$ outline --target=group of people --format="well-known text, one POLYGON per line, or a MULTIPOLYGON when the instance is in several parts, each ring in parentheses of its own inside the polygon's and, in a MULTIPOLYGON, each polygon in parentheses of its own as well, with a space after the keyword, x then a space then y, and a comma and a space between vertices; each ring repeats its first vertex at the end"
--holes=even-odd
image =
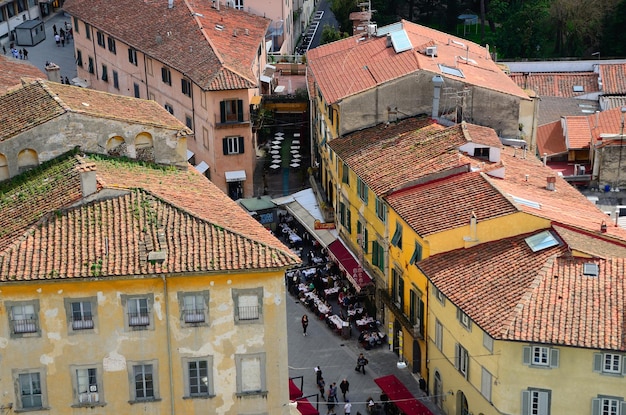
MULTIPOLYGON (((322 375, 321 367, 315 366, 316 381, 320 394, 321 398, 327 402, 327 409, 328 407, 327 415, 331 414, 335 414, 335 407, 339 402, 337 395, 338 393, 338 387, 336 382, 332 382, 327 390, 325 381, 322 375)), ((352 405, 346 395, 349 393, 349 382, 347 378, 343 378, 339 385, 343 398, 344 403, 343 410, 344 415, 350 415, 351 411, 352 405)), ((361 415, 358 411, 356 415, 361 415)))
POLYGON ((64 24, 65 30, 63 27, 57 31, 56 23, 53 27, 54 38, 57 45, 57 47, 63 46, 64 48, 67 39, 68 44, 73 35, 73 31, 71 27, 67 21, 64 24))

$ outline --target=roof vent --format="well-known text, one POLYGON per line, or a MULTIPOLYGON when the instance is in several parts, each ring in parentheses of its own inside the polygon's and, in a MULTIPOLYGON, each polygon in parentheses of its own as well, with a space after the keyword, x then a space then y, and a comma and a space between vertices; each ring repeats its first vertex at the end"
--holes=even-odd
POLYGON ((215 29, 219 31, 223 31, 224 30, 224 26, 220 24, 216 24, 215 27, 215 29))
POLYGON ((556 190, 556 177, 554 176, 548 176, 547 179, 547 184, 546 186, 547 190, 554 191, 556 190))
POLYGON ((588 276, 593 276, 597 277, 599 274, 599 268, 598 264, 594 263, 584 263, 583 266, 583 275, 588 276))
POLYGON ((233 37, 237 37, 238 34, 237 29, 234 29, 233 32, 233 37))
POLYGON ((156 43, 160 45, 161 44, 163 43, 163 39, 161 35, 156 35, 155 40, 156 43))
POLYGON ((391 34, 388 33, 386 37, 386 47, 388 48, 392 46, 392 39, 391 34))

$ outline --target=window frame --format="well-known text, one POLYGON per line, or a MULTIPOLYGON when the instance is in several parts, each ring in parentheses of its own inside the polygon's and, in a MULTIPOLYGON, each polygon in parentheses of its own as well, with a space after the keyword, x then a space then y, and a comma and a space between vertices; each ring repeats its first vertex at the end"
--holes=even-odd
POLYGON ((154 318, 153 314, 154 298, 154 294, 123 294, 121 297, 122 304, 124 312, 124 326, 126 331, 150 330, 154 330, 154 318), (131 304, 138 304, 139 307, 137 312, 138 316, 131 316, 131 304), (146 311, 144 316, 141 311, 142 307, 138 302, 145 299, 146 303, 146 311), (132 317, 137 317, 134 321, 132 317), (147 324, 143 324, 146 322, 147 317, 147 324))
POLYGON ((549 390, 534 388, 529 388, 526 390, 522 391, 522 402, 521 415, 550 415, 551 397, 551 391, 549 390), (545 396, 546 402, 545 406, 548 409, 544 412, 540 412, 541 407, 536 411, 533 410, 533 401, 536 397, 538 405, 542 395, 545 396))
POLYGON ((344 162, 342 165, 342 183, 349 187, 350 186, 349 179, 349 170, 348 165, 344 162))
POLYGON ((482 367, 481 374, 481 384, 480 393, 487 401, 491 403, 492 399, 492 389, 493 375, 484 367, 482 367))
MULTIPOLYGON (((263 324, 263 294, 264 290, 262 286, 257 288, 233 289, 231 292, 233 300, 234 320, 236 325, 251 324, 263 324), (241 308, 244 307, 239 305, 239 301, 241 297, 247 297, 249 296, 256 296, 258 303, 257 314, 256 318, 241 318, 241 308)), ((255 306, 244 306, 246 307, 253 307, 255 306)))
MULTIPOLYGON (((194 399, 211 398, 216 396, 214 390, 213 360, 213 356, 194 357, 183 357, 182 359, 184 371, 184 394, 183 399, 194 399), (206 363, 207 379, 207 391, 192 392, 192 374, 191 363, 199 363, 202 362, 206 363)), ((202 381, 198 376, 198 382, 202 381)))
POLYGON ((443 326, 440 320, 439 319, 435 319, 435 337, 434 342, 437 349, 442 352, 443 350, 443 326))
POLYGON ((82 52, 80 49, 76 49, 76 64, 81 68, 83 68, 83 65, 82 52))
POLYGON ((167 85, 170 86, 172 85, 172 79, 171 70, 168 68, 164 66, 161 69, 162 82, 167 85))
POLYGON ((89 56, 88 59, 88 72, 91 74, 95 74, 95 65, 93 57, 89 56))
POLYGON ((471 331, 472 326, 472 322, 470 317, 459 307, 457 307, 457 319, 462 326, 469 331, 471 331))
POLYGON ((101 80, 108 83, 108 68, 106 64, 102 64, 102 67, 101 80))
POLYGON ((172 105, 168 103, 165 103, 164 105, 164 109, 165 109, 172 115, 174 115, 174 110, 172 105))
POLYGON ((46 372, 45 368, 33 368, 31 369, 12 369, 12 376, 16 389, 16 408, 14 412, 43 410, 47 408, 48 404, 47 397, 46 372), (28 375, 31 380, 31 390, 33 387, 31 374, 33 375, 36 374, 38 378, 39 388, 39 394, 35 394, 31 393, 29 396, 39 395, 41 402, 41 406, 33 405, 25 406, 23 396, 26 396, 21 393, 22 380, 22 376, 28 375))
POLYGON ((105 36, 103 32, 99 30, 96 32, 97 36, 97 44, 102 48, 106 48, 105 36))
POLYGON ((114 88, 119 90, 119 75, 117 71, 113 70, 112 69, 113 83, 114 88))
POLYGON ((597 397, 592 399, 592 411, 591 415, 626 415, 626 403, 623 397, 612 396, 602 395, 598 395, 597 397), (604 411, 605 401, 614 402, 615 406, 614 405, 615 411, 604 411))
POLYGON ((535 368, 543 368, 547 369, 559 367, 559 349, 543 345, 531 345, 523 347, 523 364, 535 368), (546 356, 545 361, 535 359, 538 355, 537 352, 541 352, 542 348, 546 350, 546 356))
POLYGON ((258 353, 240 354, 235 354, 236 376, 237 376, 236 383, 237 389, 236 396, 242 396, 259 395, 266 396, 268 393, 266 379, 266 355, 263 351, 258 353), (246 360, 252 360, 257 358, 259 361, 259 378, 260 388, 252 390, 244 390, 243 375, 243 365, 246 360))
POLYGON ((420 243, 416 240, 415 243, 414 251, 409 262, 411 264, 409 265, 414 265, 418 262, 421 261, 422 257, 423 249, 420 243))
MULTIPOLYGON (((102 376, 103 374, 103 368, 101 364, 86 364, 84 365, 70 365, 70 369, 73 391, 73 402, 72 407, 89 407, 102 406, 106 405, 103 386, 104 384, 102 376), (80 377, 78 371, 86 371, 95 370, 95 385, 91 383, 91 378, 88 382, 88 390, 84 392, 80 392, 80 377), (82 395, 87 399, 81 401, 81 395, 82 395)), ((89 373, 87 373, 88 377, 92 377, 89 373)))
POLYGON ((210 294, 208 290, 201 291, 193 291, 177 292, 180 315, 181 327, 188 327, 209 326, 209 308, 210 294), (188 313, 186 307, 186 302, 188 298, 193 298, 195 303, 202 300, 201 308, 196 304, 194 309, 189 311, 194 311, 188 313), (187 317, 193 315, 194 317, 188 319, 187 317), (201 315, 202 320, 199 319, 201 315))
POLYGON ((39 300, 35 299, 34 300, 18 301, 6 301, 5 304, 9 325, 11 338, 41 337, 40 315, 39 317, 40 307, 39 300), (17 321, 22 321, 21 325, 23 325, 25 329, 16 330, 17 325, 16 324, 17 321), (32 313, 28 315, 24 308, 25 307, 32 307, 32 313), (14 317, 16 315, 16 311, 20 311, 19 316, 23 315, 24 319, 18 319, 14 317), (22 310, 17 310, 18 306, 22 310), (31 325, 33 329, 31 330, 31 325))
POLYGON ((116 44, 115 39, 110 36, 108 36, 107 39, 107 45, 109 52, 114 53, 112 54, 116 55, 116 44))
POLYGON ((386 207, 383 200, 381 198, 377 197, 376 198, 376 204, 375 209, 377 217, 381 220, 382 223, 386 223, 387 217, 386 207))
POLYGON ((402 249, 402 243, 403 229, 402 224, 398 221, 396 221, 396 228, 394 232, 394 234, 391 240, 391 244, 399 249, 402 249))
MULTIPOLYGON (((619 376, 621 377, 626 376, 626 355, 618 353, 605 352, 603 353, 594 353, 593 371, 604 375, 615 376, 619 376), (617 368, 613 369, 607 369, 607 358, 610 358, 614 361, 617 361, 617 368)), ((614 362, 610 364, 612 365, 616 363, 614 362)))
POLYGON ((191 81, 185 78, 181 78, 181 91, 184 95, 190 97, 191 99, 192 93, 192 86, 191 81))
POLYGON ((129 383, 130 399, 130 403, 140 403, 160 401, 158 370, 158 360, 147 360, 145 361, 128 361, 127 363, 129 383), (143 383, 146 383, 145 369, 150 366, 152 379, 151 378, 152 386, 152 396, 137 397, 137 390, 138 392, 136 381, 135 368, 140 368, 144 371, 143 376, 143 383))
POLYGON ((223 138, 223 155, 233 155, 244 154, 245 150, 244 136, 228 136, 223 138))
MULTIPOLYGON (((91 39, 91 27, 89 23, 85 22, 84 23, 85 27, 86 39, 91 39)), ((77 32, 78 34, 78 29, 77 32)))
POLYGON ((385 269, 385 256, 384 245, 377 240, 373 240, 372 243, 372 264, 378 268, 383 273, 385 269))
POLYGON ((97 298, 95 297, 68 298, 64 298, 64 306, 66 314, 66 319, 68 327, 68 335, 84 334, 93 333, 97 328, 97 298), (75 320, 76 315, 76 311, 79 311, 80 316, 84 318, 80 320, 75 320), (80 310, 75 310, 74 305, 76 304, 80 304, 80 310), (88 313, 85 312, 85 304, 89 304, 89 309, 88 313), (81 324, 73 324, 78 321, 81 321, 81 324), (88 321, 91 321, 91 327, 89 327, 88 321), (90 320, 85 317, 90 317, 90 320), (84 314, 90 314, 87 316, 84 314))
POLYGON ((469 365, 470 363, 468 350, 463 347, 460 343, 455 343, 455 368, 463 375, 465 379, 469 379, 469 365))
POLYGON ((128 48, 128 57, 129 63, 134 64, 132 65, 138 66, 137 54, 137 50, 133 48, 128 48))
POLYGON ((369 188, 367 185, 361 178, 357 177, 357 191, 358 195, 362 202, 366 205, 368 204, 368 198, 369 188))
POLYGON ((220 121, 222 124, 237 123, 244 122, 244 117, 243 100, 235 98, 231 99, 225 99, 220 102, 220 121))

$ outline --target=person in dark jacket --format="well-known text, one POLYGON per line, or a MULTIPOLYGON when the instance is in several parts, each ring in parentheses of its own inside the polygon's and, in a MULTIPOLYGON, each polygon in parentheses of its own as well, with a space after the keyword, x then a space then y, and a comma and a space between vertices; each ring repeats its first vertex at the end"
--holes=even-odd
POLYGON ((340 383, 340 385, 339 386, 342 393, 344 402, 346 402, 346 395, 349 391, 349 383, 345 377, 340 383))

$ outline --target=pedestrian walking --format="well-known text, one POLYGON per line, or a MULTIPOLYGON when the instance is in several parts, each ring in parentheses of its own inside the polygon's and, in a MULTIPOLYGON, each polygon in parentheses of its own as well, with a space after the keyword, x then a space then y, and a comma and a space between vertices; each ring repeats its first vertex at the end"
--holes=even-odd
POLYGON ((23 50, 23 52, 24 60, 28 60, 28 51, 25 47, 23 50))
POLYGON ((19 49, 19 59, 22 59, 23 61, 23 49, 19 49))
POLYGON ((6 48, 4 44, 2 48, 3 50, 3 54, 6 55, 6 48))
POLYGON ((19 53, 18 51, 14 46, 11 50, 11 52, 13 56, 15 59, 19 59, 19 53))
POLYGON ((60 47, 60 43, 61 39, 58 33, 55 32, 54 38, 56 43, 57 47, 60 47))
POLYGON ((369 414, 372 414, 374 410, 375 406, 375 403, 372 397, 371 396, 367 398, 367 410, 369 414))
POLYGON ((57 35, 58 34, 56 24, 54 24, 53 27, 53 31, 54 35, 57 35))
POLYGON ((337 389, 336 382, 334 382, 330 385, 329 390, 329 400, 332 400, 338 403, 337 393, 337 389))
POLYGON ((320 377, 317 382, 318 387, 322 399, 325 400, 325 382, 323 378, 324 377, 320 377))
POLYGON ((360 372, 361 370, 364 375, 365 375, 365 366, 369 363, 367 359, 364 357, 363 353, 360 353, 357 359, 357 363, 355 369, 355 371, 360 372))
POLYGON ((329 399, 327 403, 328 410, 327 411, 327 415, 334 414, 335 414, 335 401, 329 399))
POLYGON ((65 45, 65 34, 61 28, 60 39, 61 43, 64 48, 65 45))
POLYGON ((315 367, 316 379, 316 384, 322 377, 322 372, 320 367, 318 366, 315 367))
POLYGON ((347 402, 346 397, 346 395, 349 391, 349 383, 345 377, 340 383, 339 387, 342 393, 344 402, 347 402))
POLYGON ((309 323, 308 318, 308 317, 306 314, 302 316, 301 325, 302 323, 303 332, 303 336, 307 336, 307 328, 309 323))
POLYGON ((349 400, 346 400, 344 406, 344 415, 350 415, 351 413, 351 406, 352 406, 349 400))
POLYGON ((67 76, 65 78, 65 84, 70 85, 70 82, 67 76))

